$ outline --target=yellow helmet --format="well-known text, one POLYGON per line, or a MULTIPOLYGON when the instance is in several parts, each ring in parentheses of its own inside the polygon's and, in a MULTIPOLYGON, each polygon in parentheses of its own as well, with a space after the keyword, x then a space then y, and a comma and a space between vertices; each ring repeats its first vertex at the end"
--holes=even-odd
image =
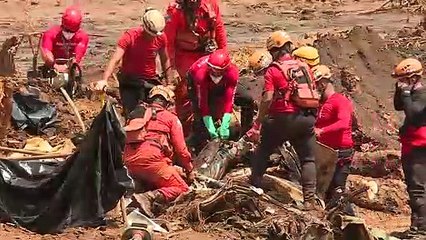
POLYGON ((152 88, 149 93, 148 98, 152 98, 156 95, 160 95, 161 96, 168 102, 174 102, 175 95, 173 91, 170 89, 162 85, 157 85, 152 88))
POLYGON ((318 50, 316 48, 309 46, 302 46, 295 50, 292 53, 294 57, 297 57, 301 59, 309 65, 311 66, 315 66, 319 64, 320 62, 320 58, 318 50))
POLYGON ((332 76, 331 71, 326 65, 318 65, 314 67, 313 66, 312 70, 314 74, 315 78, 316 81, 320 81, 322 79, 331 79, 332 76))
POLYGON ((275 31, 268 37, 267 42, 267 49, 270 50, 274 48, 279 48, 283 46, 287 43, 292 41, 289 35, 284 31, 275 31))
POLYGON ((421 62, 416 59, 412 58, 409 58, 402 61, 395 67, 393 73, 390 75, 395 78, 400 78, 411 77, 415 75, 422 75, 423 71, 423 68, 421 62))
POLYGON ((273 60, 271 55, 268 51, 264 50, 257 50, 248 58, 249 68, 253 70, 255 73, 258 72, 259 72, 266 68, 271 64, 273 60))
POLYGON ((165 27, 165 19, 162 13, 154 8, 148 7, 141 18, 144 31, 147 31, 150 35, 155 36, 161 35, 162 34, 165 27))

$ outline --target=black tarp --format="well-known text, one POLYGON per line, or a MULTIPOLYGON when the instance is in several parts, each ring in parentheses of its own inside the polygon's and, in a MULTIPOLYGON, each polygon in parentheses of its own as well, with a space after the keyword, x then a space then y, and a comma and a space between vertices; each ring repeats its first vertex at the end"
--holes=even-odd
POLYGON ((29 93, 25 94, 21 93, 14 93, 12 101, 12 114, 11 114, 13 122, 20 130, 27 129, 32 133, 36 134, 40 134, 45 129, 52 126, 56 121, 57 112, 55 106, 39 99, 38 95, 29 93))
POLYGON ((127 187, 131 187, 132 183, 122 162, 122 153, 124 145, 125 135, 120 125, 115 110, 110 103, 107 103, 100 113, 95 119, 83 142, 79 145, 79 149, 64 162, 45 161, 0 161, 0 208, 2 215, 10 221, 35 232, 42 233, 51 233, 58 232, 68 226, 96 226, 104 223, 105 214, 114 208, 125 192, 127 187))

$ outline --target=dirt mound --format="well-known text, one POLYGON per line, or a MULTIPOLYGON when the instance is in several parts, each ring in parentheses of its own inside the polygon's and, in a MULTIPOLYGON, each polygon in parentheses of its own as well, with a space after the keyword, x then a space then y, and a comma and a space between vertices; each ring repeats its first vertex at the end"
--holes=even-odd
POLYGON ((394 80, 389 76, 395 63, 400 59, 396 52, 386 48, 386 42, 375 32, 366 27, 356 27, 351 30, 337 35, 326 34, 319 37, 316 44, 319 49, 322 63, 331 66, 337 79, 340 80, 340 86, 342 90, 350 95, 355 105, 358 122, 362 123, 361 128, 367 135, 377 140, 383 148, 398 148, 396 129, 401 121, 401 116, 396 114, 393 108, 393 98, 394 80))

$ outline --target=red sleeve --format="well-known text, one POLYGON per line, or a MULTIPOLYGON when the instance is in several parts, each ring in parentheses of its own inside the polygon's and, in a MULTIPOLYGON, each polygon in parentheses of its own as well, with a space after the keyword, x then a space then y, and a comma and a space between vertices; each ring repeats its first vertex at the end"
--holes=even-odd
POLYGON ((130 35, 127 30, 120 38, 118 41, 117 45, 121 48, 125 50, 126 50, 131 43, 131 40, 130 35))
POLYGON ((337 112, 337 121, 330 125, 322 128, 323 132, 333 132, 341 130, 342 130, 349 127, 350 125, 351 120, 352 116, 352 108, 349 102, 347 101, 342 101, 343 100, 339 98, 333 99, 333 103, 329 105, 333 106, 333 110, 328 112, 331 114, 334 112, 337 112))
POLYGON ((233 109, 233 105, 235 93, 238 81, 239 76, 239 72, 237 67, 235 66, 231 68, 229 73, 228 74, 226 87, 224 95, 224 113, 232 113, 233 109))
POLYGON ((191 161, 191 155, 186 145, 183 132, 182 125, 179 119, 175 116, 174 115, 171 125, 171 142, 173 146, 175 154, 177 154, 178 157, 180 161, 180 165, 188 171, 192 171, 193 167, 191 161))
POLYGON ((195 83, 198 101, 198 103, 201 113, 202 117, 209 115, 210 115, 210 111, 208 103, 208 97, 209 99, 208 90, 208 84, 206 80, 199 77, 197 78, 199 79, 194 79, 195 83))
POLYGON ((218 4, 215 4, 216 21, 215 34, 215 39, 219 50, 220 49, 226 49, 227 47, 227 36, 226 31, 223 20, 221 14, 220 8, 219 8, 218 4))
POLYGON ((167 11, 167 16, 166 18, 167 20, 164 32, 167 38, 167 49, 171 64, 174 68, 175 64, 175 42, 178 25, 178 23, 179 17, 177 13, 178 13, 174 6, 169 6, 168 10, 167 11))
POLYGON ((75 49, 76 58, 76 62, 79 63, 85 55, 88 47, 89 39, 88 34, 83 32, 80 37, 79 40, 75 49))
POLYGON ((51 30, 47 30, 49 31, 44 32, 42 36, 41 43, 42 52, 43 51, 48 51, 52 52, 53 50, 53 45, 55 37, 51 32, 51 30))
POLYGON ((264 92, 274 91, 275 87, 274 89, 273 76, 273 72, 274 68, 273 67, 269 67, 271 68, 268 68, 264 76, 264 92))

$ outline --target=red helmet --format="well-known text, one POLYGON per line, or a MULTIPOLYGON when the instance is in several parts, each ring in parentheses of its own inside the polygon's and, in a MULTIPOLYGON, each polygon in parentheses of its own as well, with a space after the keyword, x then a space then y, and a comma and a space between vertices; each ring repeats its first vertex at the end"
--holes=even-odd
POLYGON ((73 6, 69 7, 68 7, 63 14, 62 19, 62 28, 64 28, 64 30, 71 32, 77 32, 80 28, 80 27, 82 20, 82 16, 81 12, 77 7, 73 6))
POLYGON ((209 67, 215 70, 224 70, 230 65, 231 61, 230 57, 227 51, 222 49, 219 49, 214 52, 209 56, 208 63, 209 67))

